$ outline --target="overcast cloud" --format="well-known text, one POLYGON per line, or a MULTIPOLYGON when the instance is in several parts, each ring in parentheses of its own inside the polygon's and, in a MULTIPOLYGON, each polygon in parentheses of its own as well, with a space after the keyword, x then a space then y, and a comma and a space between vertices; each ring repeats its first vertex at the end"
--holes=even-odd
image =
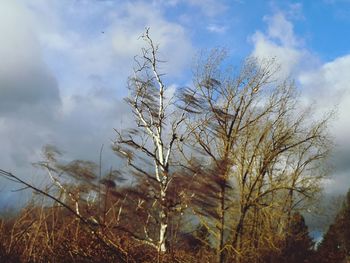
MULTIPOLYGON (((350 185, 350 181, 347 175, 350 171, 350 143, 347 139, 350 129, 348 117, 350 98, 349 74, 350 58, 347 53, 328 60, 323 59, 309 45, 306 37, 297 33, 294 25, 305 19, 302 4, 293 4, 281 9, 267 5, 268 11, 257 16, 255 25, 250 19, 252 29, 246 28, 244 35, 232 19, 230 12, 238 12, 236 19, 244 22, 246 1, 185 1, 179 0, 165 1, 67 0, 0 0, 0 138, 0 167, 29 178, 35 178, 35 171, 30 164, 41 159, 40 150, 44 144, 53 144, 64 151, 67 159, 82 159, 97 160, 101 145, 105 145, 104 162, 105 166, 120 165, 109 149, 111 141, 114 137, 113 128, 128 127, 132 122, 130 109, 124 104, 123 99, 128 93, 126 88, 127 78, 132 71, 133 56, 139 54, 143 43, 139 38, 146 27, 150 27, 153 40, 160 44, 160 56, 167 61, 162 70, 167 74, 167 83, 176 87, 192 81, 190 77, 192 60, 199 47, 213 48, 204 44, 216 37, 222 41, 222 46, 229 47, 235 37, 234 51, 248 47, 250 51, 235 57, 241 58, 250 54, 263 58, 275 57, 282 67, 280 77, 295 78, 306 103, 316 102, 319 112, 331 111, 337 104, 338 116, 330 129, 339 146, 335 155, 337 167, 333 178, 325 183, 328 192, 344 192, 350 185), (239 17, 239 8, 243 10, 239 17), (245 37, 238 40, 240 34, 245 37)), ((4 196, 11 199, 6 182, 1 182, 4 196)))
MULTIPOLYGON (((0 122, 1 168, 8 170, 31 179, 37 171, 31 168, 31 163, 39 161, 41 157, 40 150, 46 144, 53 144, 64 151, 66 160, 79 159, 98 160, 100 147, 105 144, 103 160, 107 167, 120 165, 109 149, 114 135, 113 128, 128 127, 132 121, 131 112, 122 100, 127 94, 126 84, 128 75, 132 72, 133 56, 139 53, 143 43, 139 38, 146 26, 158 29, 151 33, 156 43, 162 43, 160 54, 169 61, 163 71, 173 72, 175 77, 191 62, 188 58, 193 57, 193 48, 184 28, 180 25, 167 21, 161 12, 142 2, 116 4, 112 1, 74 1, 66 0, 48 1, 34 0, 29 3, 25 1, 2 0, 0 11, 0 30, 1 34, 0 51, 0 122), (91 24, 84 25, 85 21, 91 24)), ((5 198, 12 198, 12 194, 8 192, 8 183, 2 182, 5 198)))

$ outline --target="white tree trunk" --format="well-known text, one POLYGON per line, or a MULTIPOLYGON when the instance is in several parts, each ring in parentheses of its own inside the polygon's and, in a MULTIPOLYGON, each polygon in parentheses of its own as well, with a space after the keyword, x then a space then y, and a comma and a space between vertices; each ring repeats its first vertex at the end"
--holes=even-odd
MULTIPOLYGON (((160 224, 159 242, 159 251, 163 253, 166 252, 167 248, 166 247, 166 235, 168 224, 165 222, 163 222, 163 218, 160 224)), ((160 215, 162 216, 164 216, 166 215, 162 212, 160 213, 164 215, 160 215)))
POLYGON ((166 207, 165 206, 166 196, 166 192, 162 187, 161 191, 160 196, 161 194, 161 202, 160 221, 159 240, 159 252, 163 253, 166 252, 167 248, 166 247, 166 237, 168 224, 166 207))

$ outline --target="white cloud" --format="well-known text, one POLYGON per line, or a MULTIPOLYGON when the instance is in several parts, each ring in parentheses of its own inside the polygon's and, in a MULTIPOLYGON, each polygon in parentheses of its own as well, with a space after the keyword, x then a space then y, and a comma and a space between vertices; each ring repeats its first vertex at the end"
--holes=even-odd
POLYGON ((167 20, 162 12, 160 6, 145 1, 127 2, 103 1, 85 1, 55 0, 49 1, 35 0, 27 5, 35 14, 43 12, 44 16, 36 16, 35 24, 41 43, 44 47, 51 66, 55 67, 55 71, 59 71, 64 74, 60 77, 61 91, 65 94, 86 93, 89 87, 86 83, 92 75, 110 80, 109 84, 116 85, 121 82, 123 89, 127 77, 132 71, 133 56, 140 53, 140 49, 145 44, 140 38, 146 27, 150 27, 151 35, 155 42, 160 44, 160 55, 162 59, 168 61, 165 65, 164 71, 172 75, 180 74, 194 53, 191 41, 186 31, 181 25, 167 20))
MULTIPOLYGON (((290 77, 297 80, 297 84, 301 91, 301 98, 303 103, 307 105, 313 104, 316 107, 315 118, 321 117, 325 114, 337 108, 337 113, 336 120, 331 121, 330 130, 331 135, 336 139, 337 146, 334 158, 344 160, 344 153, 350 152, 350 145, 348 141, 348 137, 350 133, 350 122, 349 118, 350 106, 350 76, 348 73, 350 66, 350 55, 346 55, 337 58, 329 62, 321 63, 319 59, 304 47, 302 39, 296 36, 294 31, 292 22, 286 19, 286 17, 283 13, 279 12, 264 19, 267 24, 267 31, 263 32, 259 31, 254 34, 251 39, 254 45, 254 49, 252 55, 262 58, 275 58, 281 66, 280 78, 290 77)), ((350 172, 350 164, 346 157, 346 161, 335 167, 334 176, 324 182, 326 192, 345 192, 350 184, 350 179, 343 174, 350 172)), ((338 163, 334 160, 332 162, 338 163)))
POLYGON ((164 64, 164 71, 172 75, 177 74, 186 66, 188 66, 188 58, 193 56, 193 49, 189 38, 186 34, 185 28, 175 23, 170 22, 165 19, 161 11, 146 3, 138 2, 139 3, 128 4, 121 8, 113 14, 113 22, 110 28, 114 51, 119 58, 125 58, 129 61, 135 54, 139 54, 141 49, 145 44, 140 38, 146 27, 150 27, 150 34, 154 42, 160 45, 160 55, 162 60, 168 61, 168 63, 164 64))
POLYGON ((297 68, 303 56, 303 51, 293 47, 280 45, 272 40, 267 36, 260 32, 256 32, 252 38, 254 45, 254 50, 252 55, 260 59, 270 59, 274 58, 281 67, 279 74, 280 77, 283 78, 289 77, 297 68))
POLYGON ((298 42, 297 38, 294 33, 293 24, 289 21, 288 21, 283 13, 280 12, 272 16, 267 16, 263 19, 267 22, 268 26, 268 37, 276 40, 279 41, 281 45, 288 47, 294 47, 298 46, 298 42))
POLYGON ((303 98, 307 103, 315 103, 317 110, 315 117, 321 116, 330 111, 336 108, 336 115, 334 120, 331 120, 329 131, 334 140, 336 146, 330 162, 334 169, 330 178, 324 182, 324 188, 327 193, 335 194, 340 193, 346 193, 350 184, 349 172, 350 174, 350 161, 349 157, 350 149, 349 137, 350 131, 350 121, 349 117, 350 107, 350 77, 348 73, 350 66, 350 55, 346 55, 338 58, 326 63, 315 69, 300 73, 297 80, 302 88, 303 98))
POLYGON ((221 34, 226 32, 228 28, 226 26, 222 26, 214 24, 211 24, 207 26, 207 30, 213 33, 219 33, 221 34))
POLYGON ((344 145, 348 146, 348 136, 350 133, 350 122, 349 118, 350 106, 350 76, 348 73, 350 66, 350 55, 345 55, 325 64, 314 70, 301 73, 298 78, 299 81, 309 99, 316 102, 320 111, 324 112, 337 106, 337 118, 331 129, 332 134, 334 135, 340 145, 344 145))
POLYGON ((259 31, 255 32, 250 39, 254 45, 252 55, 261 59, 269 59, 274 58, 281 67, 279 74, 279 77, 283 78, 290 77, 294 77, 302 69, 308 68, 315 65, 317 62, 317 58, 311 55, 307 50, 303 48, 303 41, 295 35, 292 22, 290 22, 282 12, 278 12, 272 16, 267 16, 263 19, 267 24, 267 31, 266 33, 259 31))

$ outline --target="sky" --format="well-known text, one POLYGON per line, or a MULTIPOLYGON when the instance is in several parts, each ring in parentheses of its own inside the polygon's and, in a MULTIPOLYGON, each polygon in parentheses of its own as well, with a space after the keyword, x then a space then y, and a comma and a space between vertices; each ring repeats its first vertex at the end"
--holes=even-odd
MULTIPOLYGON (((167 61, 163 69, 167 74, 167 84, 176 87, 190 84, 194 56, 203 50, 219 47, 227 48, 232 65, 238 65, 247 56, 253 55, 262 58, 274 57, 281 65, 280 77, 294 79, 303 100, 314 103, 318 114, 337 109, 337 115, 330 125, 330 132, 337 144, 333 157, 334 169, 331 177, 324 182, 326 193, 344 193, 350 186, 350 119, 348 113, 350 109, 350 0, 285 1, 251 0, 162 0, 134 1, 104 0, 0 0, 0 168, 10 171, 30 181, 36 181, 37 171, 31 164, 42 160, 41 150, 44 145, 53 144, 63 151, 67 160, 80 159, 98 161, 101 146, 104 144, 103 165, 120 165, 109 149, 115 135, 113 128, 128 127, 132 122, 131 111, 122 100, 128 94, 127 77, 132 73, 133 57, 139 53, 143 43, 140 38, 146 27, 150 27, 150 33, 155 42, 160 43, 160 56, 167 61)), ((0 192, 3 203, 9 203, 17 193, 10 192, 15 187, 1 179, 0 192)))

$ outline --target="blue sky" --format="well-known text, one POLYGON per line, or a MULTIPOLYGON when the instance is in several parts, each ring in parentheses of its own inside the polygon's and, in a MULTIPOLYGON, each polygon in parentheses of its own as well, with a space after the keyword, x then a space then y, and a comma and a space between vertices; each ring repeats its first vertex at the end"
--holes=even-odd
MULTIPOLYGON (((127 93, 126 84, 127 78, 132 72, 133 56, 138 54, 143 44, 139 37, 146 27, 150 27, 154 40, 160 44, 162 57, 169 62, 164 67, 169 85, 174 87, 191 84, 191 67, 194 57, 200 50, 221 47, 228 48, 231 64, 238 65, 247 55, 270 58, 274 57, 283 65, 279 76, 295 79, 304 102, 316 104, 318 116, 337 107, 338 115, 329 128, 337 144, 334 177, 324 182, 327 192, 345 192, 350 185, 350 143, 348 139, 350 132, 350 119, 348 113, 350 109, 350 0, 288 1, 240 0, 169 0, 129 1, 107 0, 0 0, 0 146, 0 167, 35 181, 37 171, 30 164, 41 159, 40 148, 46 144, 55 144, 66 153, 66 159, 79 158, 97 160, 101 144, 109 146, 114 136, 113 127, 126 127, 132 123, 130 111, 121 100, 127 93)), ((107 149, 104 157, 105 163, 119 165, 107 149)), ((10 198, 9 186, 2 181, 2 194, 10 198)))

